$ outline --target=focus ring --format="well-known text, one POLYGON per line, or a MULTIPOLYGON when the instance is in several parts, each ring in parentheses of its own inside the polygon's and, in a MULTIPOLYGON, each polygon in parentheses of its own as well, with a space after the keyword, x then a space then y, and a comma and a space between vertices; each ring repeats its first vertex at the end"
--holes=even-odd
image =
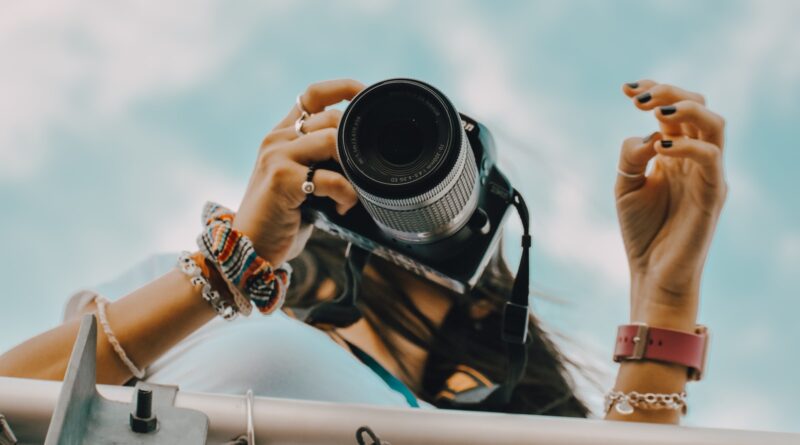
POLYGON ((361 202, 376 222, 383 228, 404 241, 417 242, 429 242, 434 238, 445 237, 460 229, 467 221, 476 208, 478 192, 477 169, 474 155, 462 128, 462 142, 458 159, 446 178, 433 189, 421 195, 409 198, 394 200, 377 197, 356 186, 361 202))

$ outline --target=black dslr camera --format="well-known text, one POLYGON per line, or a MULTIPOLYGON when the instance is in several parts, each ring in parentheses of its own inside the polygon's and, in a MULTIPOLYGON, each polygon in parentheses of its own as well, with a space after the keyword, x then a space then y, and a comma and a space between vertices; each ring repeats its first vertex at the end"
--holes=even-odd
POLYGON ((501 338, 506 342, 509 365, 505 381, 456 394, 448 403, 451 408, 472 409, 496 409, 508 403, 526 368, 529 318, 528 300, 530 235, 528 210, 521 195, 498 169, 493 139, 485 127, 457 111, 443 94, 428 84, 413 79, 389 79, 368 87, 353 99, 345 111, 339 125, 337 144, 339 162, 331 161, 316 166, 342 172, 356 188, 360 203, 343 216, 336 213, 333 201, 312 196, 302 207, 303 218, 318 227, 349 242, 345 267, 347 286, 336 299, 318 304, 301 315, 308 323, 319 325, 346 326, 356 322, 362 315, 356 304, 362 271, 370 255, 375 254, 464 295, 476 285, 500 240, 501 228, 512 206, 516 208, 523 225, 522 254, 518 271, 503 311, 501 338))
POLYGON ((370 86, 355 97, 344 112, 338 131, 338 153, 340 162, 330 161, 317 167, 342 172, 356 188, 360 203, 343 216, 337 214, 332 200, 311 196, 303 206, 303 218, 323 230, 459 293, 465 293, 477 283, 500 239, 501 228, 511 206, 514 192, 508 180, 497 168, 494 144, 491 134, 484 126, 457 111, 444 94, 428 84, 413 79, 389 79, 370 86))

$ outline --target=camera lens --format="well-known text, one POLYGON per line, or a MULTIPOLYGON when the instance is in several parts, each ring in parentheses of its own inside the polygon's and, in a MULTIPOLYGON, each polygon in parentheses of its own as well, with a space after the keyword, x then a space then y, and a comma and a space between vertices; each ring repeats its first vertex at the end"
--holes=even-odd
POLYGON ((419 159, 424 150, 423 145, 423 135, 421 130, 415 119, 408 120, 394 120, 387 123, 378 135, 377 148, 381 157, 391 165, 399 167, 406 166, 412 164, 415 160, 419 159))
POLYGON ((450 235, 463 226, 477 206, 477 170, 473 154, 456 110, 442 93, 425 83, 409 79, 391 79, 368 87, 353 100, 343 115, 339 128, 338 147, 341 163, 346 175, 354 185, 364 206, 379 226, 394 237, 407 242, 431 242, 450 235))

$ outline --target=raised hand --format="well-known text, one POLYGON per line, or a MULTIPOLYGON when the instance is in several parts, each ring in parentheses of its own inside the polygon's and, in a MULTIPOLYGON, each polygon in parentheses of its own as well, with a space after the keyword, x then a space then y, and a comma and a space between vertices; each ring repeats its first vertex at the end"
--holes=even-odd
POLYGON ((644 80, 623 86, 623 91, 641 111, 653 111, 661 130, 643 138, 633 137, 625 140, 622 146, 615 192, 618 215, 631 271, 631 319, 656 325, 691 330, 695 324, 701 275, 706 257, 727 192, 723 169, 724 119, 706 107, 703 96, 669 85, 644 80), (645 174, 646 167, 652 159, 652 168, 645 174))

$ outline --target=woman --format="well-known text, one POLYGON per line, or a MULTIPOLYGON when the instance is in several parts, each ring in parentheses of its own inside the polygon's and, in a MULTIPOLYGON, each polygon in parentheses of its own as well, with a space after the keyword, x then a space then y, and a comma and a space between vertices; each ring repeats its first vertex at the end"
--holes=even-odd
MULTIPOLYGON (((359 304, 365 318, 346 328, 319 330, 280 313, 265 321, 252 318, 227 325, 216 315, 223 312, 212 296, 176 268, 111 304, 95 299, 82 310, 98 312, 104 325, 97 342, 97 378, 100 383, 124 384, 137 374, 150 381, 179 384, 186 390, 241 393, 252 387, 257 394, 324 400, 419 406, 439 405, 461 387, 503 379, 505 356, 499 336, 500 310, 514 280, 499 250, 472 295, 471 304, 464 304, 449 291, 375 257, 366 266, 359 304), (150 367, 146 375, 138 373, 144 367, 150 367)), ((640 110, 653 110, 661 130, 643 138, 628 138, 622 145, 615 194, 631 275, 631 320, 657 329, 694 333, 701 275, 708 248, 726 195, 722 161, 724 119, 705 108, 703 96, 672 86, 644 80, 624 85, 622 90, 640 110), (645 167, 654 158, 653 169, 645 175, 645 167)), ((335 295, 344 283, 340 273, 343 243, 324 235, 301 226, 299 207, 310 193, 332 199, 342 215, 355 205, 358 197, 350 183, 339 173, 317 169, 311 189, 304 189, 309 165, 336 157, 336 134, 341 112, 326 107, 354 97, 364 86, 354 80, 335 80, 310 85, 283 120, 264 139, 245 196, 226 230, 246 236, 263 264, 278 265, 290 260, 295 269, 294 283, 288 288, 287 307, 305 307, 335 295), (299 133, 294 125, 303 116, 299 133)), ((606 418, 676 424, 684 407, 682 393, 690 375, 685 364, 624 355, 610 399, 606 418), (632 392, 657 394, 672 402, 649 404, 630 396, 632 392)), ((530 317, 529 364, 509 403, 501 411, 586 417, 588 410, 574 393, 560 354, 530 317)), ((0 355, 0 375, 61 380, 79 324, 75 318, 0 355)), ((195 255, 201 281, 236 303, 237 288, 220 264, 195 255)), ((273 291, 286 282, 270 277, 273 291)), ((267 312, 276 305, 274 299, 262 306, 267 312)))

